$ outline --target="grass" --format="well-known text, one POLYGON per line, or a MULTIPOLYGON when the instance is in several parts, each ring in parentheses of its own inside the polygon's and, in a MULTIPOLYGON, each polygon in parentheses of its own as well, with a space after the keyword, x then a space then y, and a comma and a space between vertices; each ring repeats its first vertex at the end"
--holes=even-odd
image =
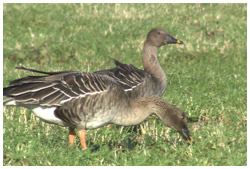
POLYGON ((3 85, 7 86, 11 80, 28 75, 25 71, 16 71, 15 66, 22 64, 27 67, 48 71, 69 70, 94 71, 114 67, 110 58, 115 58, 125 63, 132 63, 137 67, 142 69, 141 56, 143 42, 148 31, 154 28, 160 28, 165 30, 175 37, 183 41, 185 45, 170 45, 162 47, 159 51, 159 60, 168 78, 168 88, 162 97, 183 110, 190 118, 189 127, 196 144, 189 147, 181 140, 176 132, 164 126, 154 115, 141 125, 144 132, 141 142, 136 143, 137 132, 131 132, 129 128, 113 127, 108 130, 104 127, 99 129, 87 131, 87 143, 89 148, 85 151, 80 150, 79 138, 75 147, 69 148, 66 128, 43 123, 28 110, 20 107, 3 107, 3 162, 4 166, 41 165, 50 165, 54 166, 69 165, 79 166, 86 165, 119 165, 145 165, 174 166, 178 165, 199 166, 243 166, 247 165, 247 22, 247 4, 241 4, 4 4, 3 9, 4 50, 3 63, 3 85))

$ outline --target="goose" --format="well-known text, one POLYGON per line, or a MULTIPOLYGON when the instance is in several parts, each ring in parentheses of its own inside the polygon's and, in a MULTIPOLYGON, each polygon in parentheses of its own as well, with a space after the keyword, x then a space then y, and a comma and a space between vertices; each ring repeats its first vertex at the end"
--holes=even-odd
MULTIPOLYGON (((175 38, 165 31, 158 29, 152 29, 147 35, 146 39, 144 43, 142 55, 142 61, 144 70, 139 69, 131 64, 123 64, 117 60, 113 59, 116 66, 115 68, 107 69, 94 72, 94 73, 108 76, 112 78, 117 81, 126 93, 132 98, 139 98, 144 96, 153 95, 162 96, 167 87, 167 78, 159 63, 158 59, 157 50, 162 46, 169 44, 183 44, 183 42, 175 38)), ((17 67, 17 69, 20 69, 33 72, 40 73, 47 75, 53 75, 67 73, 74 73, 79 71, 67 71, 47 72, 28 68, 21 66, 17 67)), ((27 79, 30 77, 26 77, 23 79, 27 79)))
POLYGON ((3 105, 8 106, 12 105, 17 106, 22 106, 32 110, 32 112, 44 122, 58 125, 69 128, 69 143, 73 147, 76 134, 75 131, 77 128, 82 150, 87 148, 85 137, 85 130, 87 130, 99 128, 108 124, 114 124, 124 126, 133 126, 141 123, 151 114, 156 114, 163 123, 168 127, 172 128, 177 131, 184 140, 190 145, 191 141, 194 142, 187 125, 187 117, 181 110, 167 102, 159 96, 146 96, 135 99, 129 97, 117 81, 108 76, 89 72, 65 72, 65 73, 43 76, 35 76, 24 79, 18 79, 18 81, 12 81, 10 86, 3 88, 3 94, 6 98, 3 105))

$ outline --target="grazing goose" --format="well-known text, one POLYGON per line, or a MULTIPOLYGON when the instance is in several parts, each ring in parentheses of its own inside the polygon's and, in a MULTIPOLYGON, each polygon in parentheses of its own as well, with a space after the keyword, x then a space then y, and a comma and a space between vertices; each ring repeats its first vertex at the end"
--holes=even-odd
POLYGON ((66 127, 69 127, 69 141, 72 146, 74 144, 75 130, 77 127, 79 135, 82 149, 86 149, 85 130, 98 128, 108 124, 115 124, 125 126, 137 125, 145 120, 150 114, 155 113, 163 122, 167 126, 176 130, 185 141, 189 144, 192 139, 187 126, 187 118, 183 112, 174 106, 170 104, 158 96, 146 96, 136 99, 131 99, 116 80, 106 75, 86 72, 65 72, 65 73, 43 76, 35 76, 24 79, 13 80, 10 86, 3 89, 3 95, 7 97, 3 105, 10 105, 23 106, 32 110, 36 116, 45 122, 55 124, 66 127))
MULTIPOLYGON (((143 48, 142 58, 144 70, 141 70, 130 64, 130 65, 125 64, 118 62, 120 61, 115 60, 116 67, 111 69, 102 70, 94 72, 94 73, 102 75, 106 75, 114 79, 123 89, 129 96, 129 97, 134 99, 139 98, 144 96, 155 95, 162 96, 167 86, 167 78, 158 61, 157 54, 157 49, 162 46, 168 44, 183 44, 183 42, 173 37, 164 30, 156 29, 152 29, 147 35, 143 48)), ((75 73, 78 71, 68 71, 50 72, 46 72, 27 68, 23 67, 18 67, 16 68, 34 72, 41 73, 48 75, 52 75, 68 73, 75 73)), ((24 79, 29 79, 29 77, 25 77, 24 79)), ((19 81, 14 81, 16 84, 19 81)))

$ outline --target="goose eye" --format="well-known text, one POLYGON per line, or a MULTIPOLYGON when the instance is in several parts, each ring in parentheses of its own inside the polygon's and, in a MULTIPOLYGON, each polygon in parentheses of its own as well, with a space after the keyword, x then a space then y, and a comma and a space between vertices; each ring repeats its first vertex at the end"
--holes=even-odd
POLYGON ((156 33, 159 35, 162 33, 158 32, 156 33))

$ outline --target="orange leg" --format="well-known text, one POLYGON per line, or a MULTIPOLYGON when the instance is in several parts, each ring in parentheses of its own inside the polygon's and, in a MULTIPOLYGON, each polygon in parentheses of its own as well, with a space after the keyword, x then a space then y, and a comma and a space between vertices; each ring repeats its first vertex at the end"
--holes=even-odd
POLYGON ((74 128, 69 128, 69 140, 70 146, 73 146, 74 144, 74 142, 76 134, 74 130, 74 128))
POLYGON ((112 125, 113 124, 108 124, 107 127, 108 130, 112 125))
POLYGON ((86 142, 85 138, 86 134, 85 130, 82 129, 78 131, 78 132, 80 139, 82 150, 88 149, 87 148, 86 142))

